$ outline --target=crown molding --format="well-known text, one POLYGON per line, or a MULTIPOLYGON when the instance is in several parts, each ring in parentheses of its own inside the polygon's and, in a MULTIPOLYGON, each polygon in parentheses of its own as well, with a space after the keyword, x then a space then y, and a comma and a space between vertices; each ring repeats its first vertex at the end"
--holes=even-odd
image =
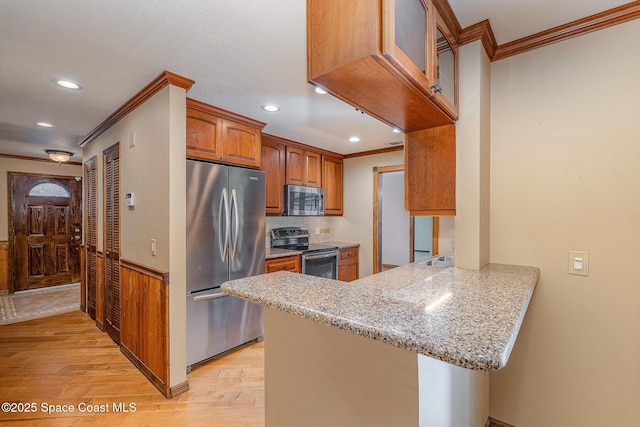
POLYGON ((323 149, 306 144, 281 137, 274 135, 266 133, 261 134, 263 140, 267 140, 289 146, 304 150, 313 151, 320 154, 341 159, 345 156, 342 154, 324 149, 323 149))
POLYGON ((635 19, 640 18, 640 1, 636 1, 631 3, 596 14, 562 25, 510 42, 500 45, 492 59, 494 61, 518 54, 544 46, 581 35, 616 25, 635 19))
POLYGON ((404 145, 400 145, 396 146, 388 147, 366 151, 359 152, 343 155, 344 159, 359 157, 368 156, 377 154, 381 154, 391 152, 400 151, 404 150, 404 145))
POLYGON ((495 61, 564 40, 640 18, 640 0, 574 21, 525 37, 497 46, 489 20, 486 20, 462 29, 458 41, 461 46, 477 40, 482 40, 483 45, 491 61, 495 61))
MULTIPOLYGON (((58 163, 48 158, 43 158, 27 156, 0 153, 0 157, 8 158, 18 160, 37 161, 41 162, 54 163, 58 163)), ((62 164, 69 165, 76 165, 80 166, 83 164, 80 162, 73 161, 69 161, 62 164)))
POLYGON ((458 41, 460 45, 467 44, 477 40, 481 40, 485 50, 491 60, 494 56, 498 47, 491 25, 488 19, 477 23, 462 30, 458 41))
POLYGON ((199 111, 226 119, 238 122, 259 129, 263 129, 266 125, 266 123, 234 113, 230 111, 190 98, 186 98, 186 107, 192 109, 199 111))
POLYGON ((104 121, 100 124, 82 139, 78 144, 83 147, 114 125, 120 120, 126 116, 132 111, 154 95, 168 85, 173 85, 184 89, 188 91, 196 81, 189 79, 168 71, 163 71, 160 75, 144 88, 121 106, 104 121))

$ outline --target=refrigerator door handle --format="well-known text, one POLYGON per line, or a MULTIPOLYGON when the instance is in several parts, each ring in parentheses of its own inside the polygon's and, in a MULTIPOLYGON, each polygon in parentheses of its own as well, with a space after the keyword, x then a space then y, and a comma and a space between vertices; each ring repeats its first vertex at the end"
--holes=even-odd
POLYGON ((217 293, 199 296, 196 296, 192 299, 195 301, 199 301, 215 299, 226 297, 231 295, 229 295, 221 292, 217 292, 217 293))
POLYGON ((219 240, 221 256, 222 262, 226 262, 229 246, 230 218, 227 191, 226 189, 223 189, 220 202, 218 216, 218 229, 222 229, 221 224, 223 217, 225 218, 225 230, 224 243, 220 234, 219 240), (224 207, 224 217, 223 214, 223 205, 224 207))
POLYGON ((237 193, 235 189, 232 189, 231 196, 231 203, 232 209, 235 214, 235 227, 233 247, 232 255, 231 256, 232 260, 236 260, 238 246, 239 224, 239 209, 237 199, 237 193))

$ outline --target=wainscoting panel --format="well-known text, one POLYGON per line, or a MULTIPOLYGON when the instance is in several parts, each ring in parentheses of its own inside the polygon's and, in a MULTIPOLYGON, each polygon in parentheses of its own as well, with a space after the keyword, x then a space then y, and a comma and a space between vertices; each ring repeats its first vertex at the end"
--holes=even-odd
POLYGON ((7 294, 8 292, 9 279, 8 276, 8 241, 0 241, 0 294, 7 294))
POLYGON ((168 383, 169 373, 169 355, 168 336, 169 332, 168 309, 168 273, 124 259, 120 259, 121 271, 121 328, 120 332, 121 350, 156 387, 167 397, 171 397, 171 391, 168 383))

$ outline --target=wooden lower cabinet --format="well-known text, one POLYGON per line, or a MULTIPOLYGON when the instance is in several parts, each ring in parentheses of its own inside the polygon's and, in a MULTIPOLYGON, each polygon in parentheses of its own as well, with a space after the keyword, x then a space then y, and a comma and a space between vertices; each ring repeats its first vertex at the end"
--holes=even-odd
POLYGON ((278 258, 270 259, 266 260, 265 267, 265 273, 271 273, 279 271, 287 271, 300 273, 301 269, 300 262, 300 256, 290 256, 278 258))
POLYGON ((359 248, 357 247, 348 248, 339 250, 338 259, 338 280, 343 281, 353 281, 359 279, 359 248))

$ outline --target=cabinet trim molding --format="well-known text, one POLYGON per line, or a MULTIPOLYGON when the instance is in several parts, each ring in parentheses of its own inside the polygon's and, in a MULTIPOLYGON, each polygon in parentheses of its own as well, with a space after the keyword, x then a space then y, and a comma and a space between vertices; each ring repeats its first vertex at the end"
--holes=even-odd
POLYGON ((225 119, 244 124, 255 128, 262 129, 266 126, 266 123, 247 117, 229 111, 191 98, 186 98, 186 107, 216 116, 225 119))
POLYGON ((284 138, 266 133, 262 133, 263 137, 266 137, 275 142, 278 142, 282 144, 296 148, 321 154, 342 159, 346 156, 341 154, 302 143, 284 138))
POLYGON ((359 157, 368 156, 372 155, 385 153, 404 150, 404 144, 390 147, 365 151, 347 154, 343 156, 345 159, 359 157))

